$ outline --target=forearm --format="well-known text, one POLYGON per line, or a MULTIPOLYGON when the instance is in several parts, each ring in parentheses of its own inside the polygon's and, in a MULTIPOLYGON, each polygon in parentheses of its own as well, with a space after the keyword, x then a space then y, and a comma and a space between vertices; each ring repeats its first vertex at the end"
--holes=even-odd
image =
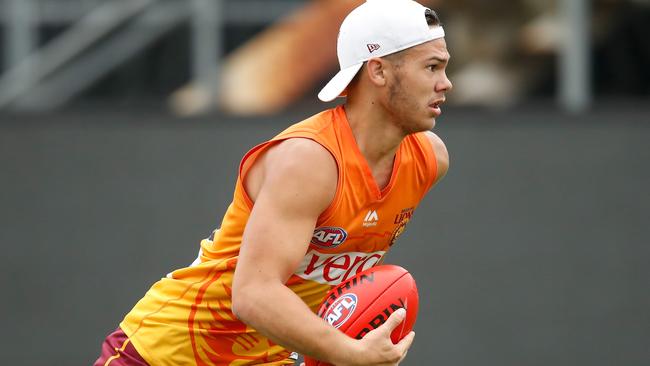
POLYGON ((287 287, 280 283, 272 283, 261 286, 257 289, 250 288, 240 292, 236 313, 239 318, 273 341, 295 351, 332 364, 350 364, 355 357, 355 348, 357 341, 345 335, 316 316, 300 298, 287 287))

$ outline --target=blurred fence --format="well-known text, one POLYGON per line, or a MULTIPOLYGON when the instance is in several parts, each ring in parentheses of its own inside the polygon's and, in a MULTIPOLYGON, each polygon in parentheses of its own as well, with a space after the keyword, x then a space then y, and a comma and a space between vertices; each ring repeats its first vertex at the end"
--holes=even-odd
MULTIPOLYGON (((190 0, 0 0, 0 47, 2 54, 0 73, 0 109, 49 111, 90 96, 111 100, 130 95, 135 99, 167 99, 174 112, 186 115, 208 112, 214 106, 239 114, 260 114, 284 110, 308 95, 337 67, 334 49, 336 31, 343 16, 361 0, 335 2, 324 0, 190 0)), ((451 103, 494 106, 510 106, 532 98, 556 98, 560 106, 573 111, 581 111, 590 106, 595 93, 602 91, 610 97, 647 99, 650 94, 650 74, 644 66, 650 61, 650 48, 645 41, 650 17, 650 6, 646 0, 560 0, 552 1, 522 0, 507 2, 420 0, 425 4, 440 10, 446 27, 453 61, 449 68, 457 89, 451 103)))

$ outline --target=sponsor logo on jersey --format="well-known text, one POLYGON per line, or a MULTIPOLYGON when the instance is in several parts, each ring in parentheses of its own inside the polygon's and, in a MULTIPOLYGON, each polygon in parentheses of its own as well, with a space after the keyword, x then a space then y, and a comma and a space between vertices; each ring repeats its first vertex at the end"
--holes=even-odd
POLYGON ((377 225, 379 218, 376 210, 369 210, 364 219, 363 223, 363 227, 372 227, 377 225))
POLYGON ((321 253, 312 250, 305 255, 302 262, 294 274, 302 278, 314 281, 322 284, 337 285, 343 282, 359 273, 376 265, 381 259, 386 251, 380 251, 367 253, 363 252, 352 252, 328 254, 321 253))
POLYGON ((347 237, 347 232, 343 228, 337 227, 320 227, 315 229, 311 241, 311 243, 319 247, 324 248, 333 248, 337 247, 345 241, 347 237))
POLYGON ((349 293, 342 296, 335 301, 327 310, 323 315, 323 317, 328 323, 336 328, 338 328, 346 322, 354 312, 357 306, 357 297, 354 293, 349 293))

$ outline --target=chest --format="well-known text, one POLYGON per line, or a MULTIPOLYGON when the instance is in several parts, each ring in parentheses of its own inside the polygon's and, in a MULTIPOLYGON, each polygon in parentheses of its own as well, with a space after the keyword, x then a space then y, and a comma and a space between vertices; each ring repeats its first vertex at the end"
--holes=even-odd
POLYGON ((382 190, 386 188, 389 184, 391 179, 394 167, 394 163, 393 158, 380 163, 373 166, 369 166, 368 169, 374 181, 379 189, 382 190))
POLYGON ((320 217, 315 228, 306 254, 295 273, 298 277, 324 284, 336 285, 364 270, 380 263, 387 252, 397 242, 415 213, 416 209, 429 187, 430 176, 429 165, 415 154, 402 153, 397 156, 393 166, 389 164, 374 172, 366 165, 354 159, 339 158, 339 183, 333 203, 320 217), (374 173, 379 173, 376 180, 374 173))
POLYGON ((310 244, 309 249, 296 273, 299 277, 333 285, 337 284, 379 263, 390 248, 404 231, 416 210, 413 202, 405 202, 400 206, 371 206, 348 220, 340 220, 336 217, 315 228, 310 244))
POLYGON ((308 251, 296 272, 299 277, 321 283, 335 285, 381 262, 388 250, 395 244, 414 214, 416 208, 425 192, 426 187, 417 175, 411 174, 402 166, 380 197, 365 180, 349 178, 344 179, 330 212, 318 222, 312 236, 308 251))

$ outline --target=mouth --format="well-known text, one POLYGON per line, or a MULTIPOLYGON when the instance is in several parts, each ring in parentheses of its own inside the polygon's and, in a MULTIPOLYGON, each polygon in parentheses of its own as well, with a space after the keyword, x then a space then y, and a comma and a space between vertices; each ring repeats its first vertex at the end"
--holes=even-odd
POLYGON ((429 105, 429 109, 431 110, 435 117, 437 117, 441 115, 442 113, 441 109, 441 105, 445 102, 445 99, 443 98, 441 99, 439 99, 430 104, 429 105))

